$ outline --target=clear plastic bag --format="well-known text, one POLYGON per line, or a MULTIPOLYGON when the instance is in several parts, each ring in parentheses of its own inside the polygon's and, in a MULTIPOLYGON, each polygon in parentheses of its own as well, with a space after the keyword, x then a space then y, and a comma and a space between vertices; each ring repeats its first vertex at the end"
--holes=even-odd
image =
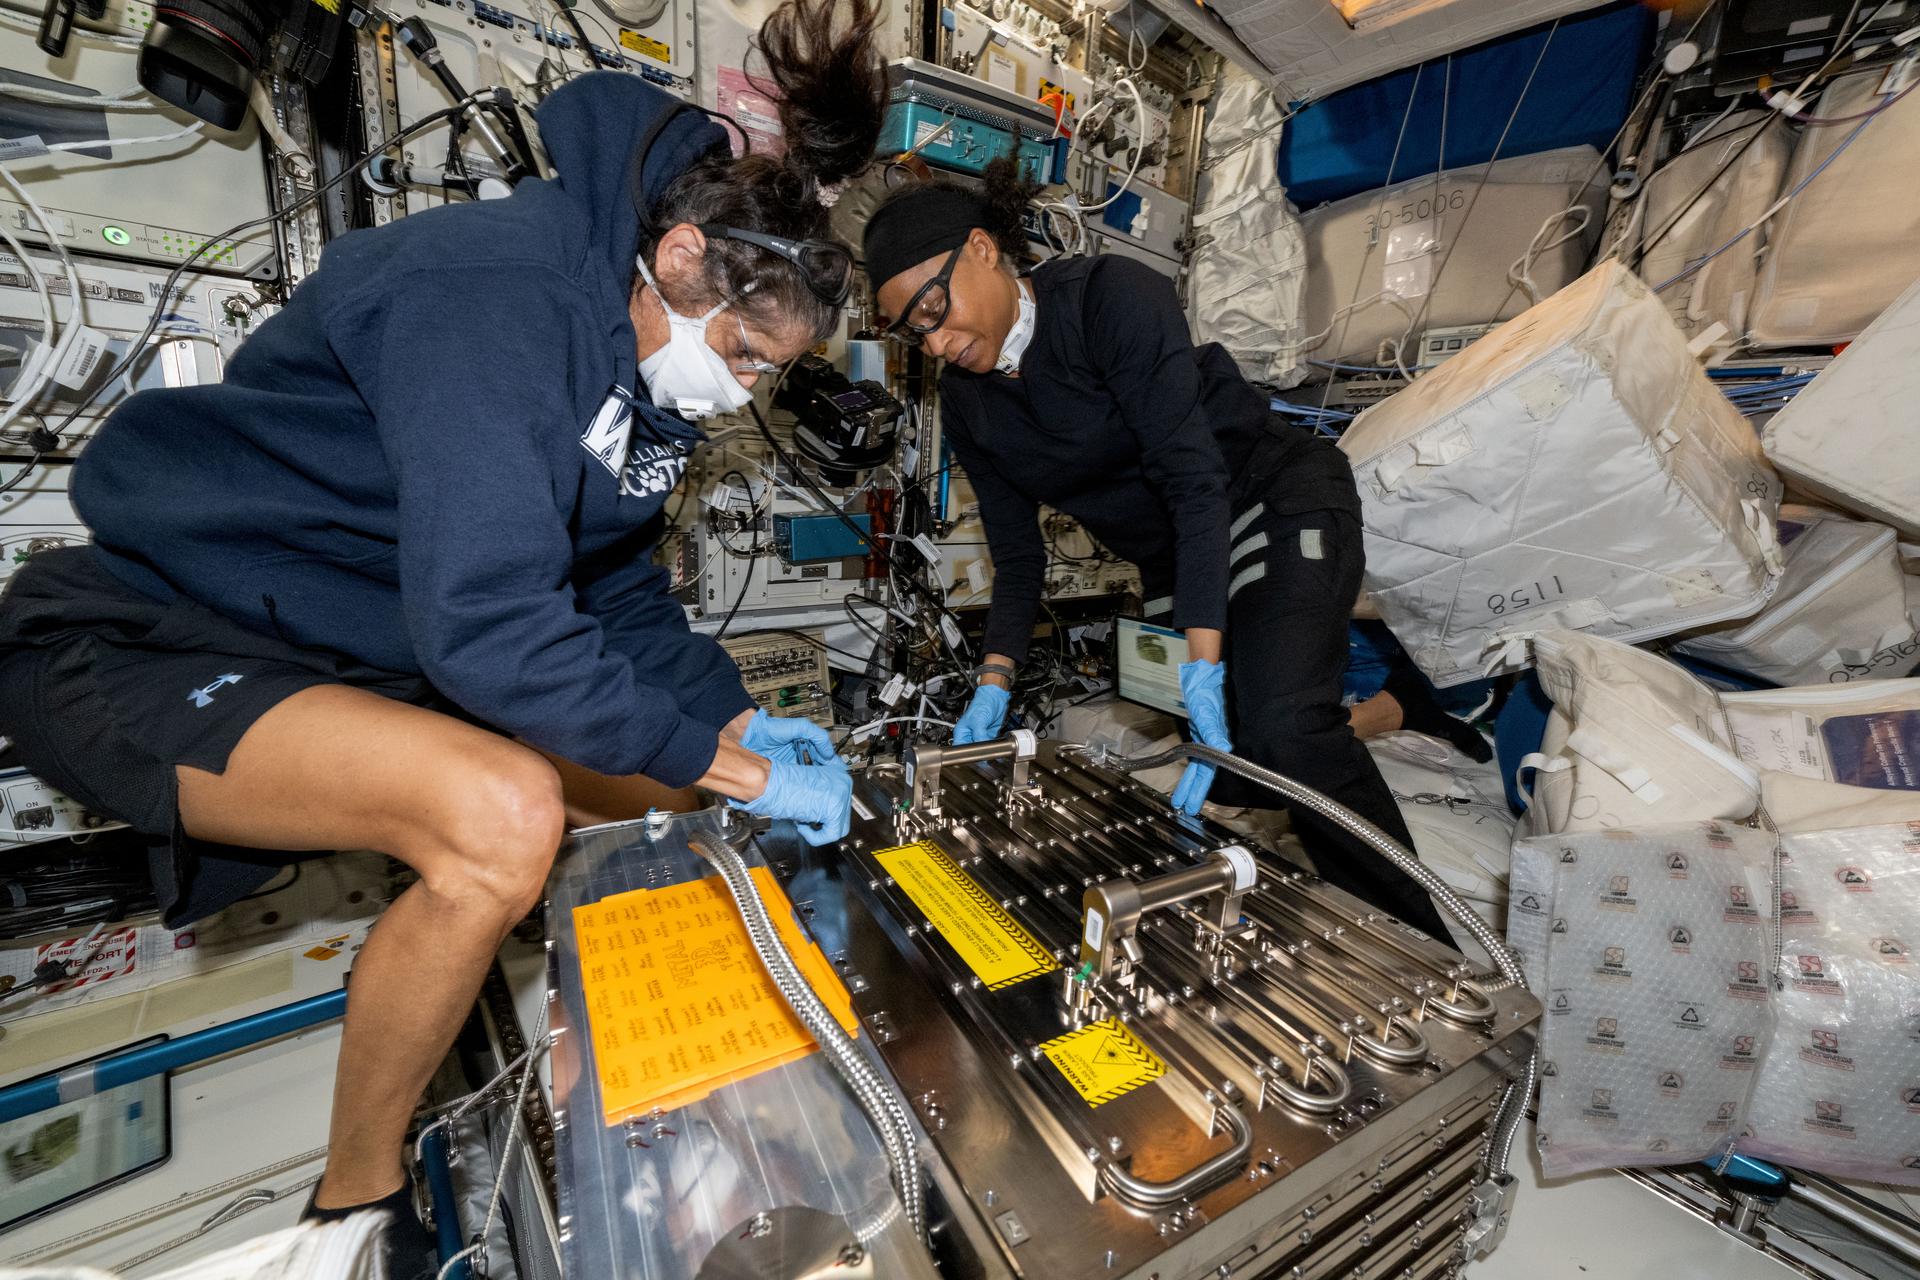
POLYGON ((1616 831, 1558 836, 1548 954, 1547 1007, 1538 1136, 1543 1166, 1549 1177, 1608 1167, 1691 1162, 1724 1150, 1740 1131, 1747 1095, 1764 1051, 1769 1019, 1766 980, 1769 958, 1765 885, 1774 841, 1765 833, 1706 824, 1637 832, 1616 831))

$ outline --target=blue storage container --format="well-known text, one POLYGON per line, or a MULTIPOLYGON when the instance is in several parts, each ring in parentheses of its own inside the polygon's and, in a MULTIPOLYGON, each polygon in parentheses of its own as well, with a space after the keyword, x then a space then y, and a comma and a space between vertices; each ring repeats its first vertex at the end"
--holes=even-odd
POLYGON ((1023 176, 1042 183, 1050 179, 1053 151, 1049 142, 1000 123, 952 113, 953 108, 922 101, 903 101, 890 104, 885 115, 879 153, 884 156, 904 152, 925 144, 917 154, 931 167, 979 175, 992 159, 1017 152, 1023 176), (933 135, 950 123, 951 127, 937 138, 933 135))
POLYGON ((1654 20, 1650 7, 1629 0, 1521 32, 1335 93, 1300 110, 1284 127, 1278 153, 1278 176, 1290 199, 1302 210, 1386 185, 1390 175, 1394 182, 1489 161, 1498 147, 1501 158, 1584 144, 1604 149, 1625 118, 1651 48, 1654 20), (1440 154, 1444 100, 1445 154, 1440 154), (1526 100, 1514 114, 1524 86, 1526 100))

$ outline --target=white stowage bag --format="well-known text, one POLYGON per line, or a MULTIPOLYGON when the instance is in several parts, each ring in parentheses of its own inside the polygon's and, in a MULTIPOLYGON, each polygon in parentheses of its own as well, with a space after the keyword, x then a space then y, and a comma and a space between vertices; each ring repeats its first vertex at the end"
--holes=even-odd
POLYGON ((1476 762, 1438 738, 1401 730, 1370 739, 1365 743, 1394 797, 1413 839, 1416 855, 1497 927, 1507 912, 1508 862, 1514 827, 1497 764, 1476 762))
POLYGON ((1658 295, 1688 337, 1719 323, 1725 326, 1729 340, 1743 336, 1756 284, 1758 237, 1750 236, 1689 274, 1675 280, 1694 260, 1709 254, 1762 214, 1779 192, 1791 149, 1787 131, 1770 122, 1774 112, 1752 111, 1732 114, 1668 159, 1648 177, 1629 225, 1616 246, 1628 262, 1637 261, 1638 275, 1652 287, 1674 281, 1658 295))
MULTIPOLYGON (((1720 695, 1737 756, 1749 767, 1810 780, 1880 790, 1915 793, 1915 807, 1920 810, 1920 678, 1903 678, 1720 695)), ((1799 814, 1788 809, 1773 815, 1775 823, 1786 829, 1804 826, 1799 814)))
MULTIPOLYGON (((1850 341, 1920 275, 1920 202, 1914 199, 1916 175, 1920 173, 1920 94, 1911 94, 1865 123, 1842 153, 1839 149, 1862 121, 1802 130, 1781 193, 1808 182, 1766 227, 1767 241, 1749 328, 1754 343, 1776 346, 1817 346, 1850 341), (1824 162, 1828 167, 1807 181, 1824 162)), ((1857 116, 1886 102, 1878 91, 1887 74, 1882 68, 1836 79, 1809 114, 1823 120, 1857 116)))
POLYGON ((1761 612, 1750 619, 1691 635, 1673 647, 1689 655, 1781 686, 1902 676, 1920 661, 1920 642, 1908 612, 1895 531, 1883 525, 1850 520, 1817 508, 1790 506, 1781 510, 1779 527, 1786 567, 1775 593, 1761 612))
MULTIPOLYGON (((1838 357, 1769 421, 1762 441, 1766 454, 1790 482, 1825 501, 1868 516, 1920 538, 1920 281, 1915 281, 1838 357)), ((1905 181, 1914 182, 1918 162, 1906 172, 1905 181)), ((1920 92, 1908 100, 1920 108, 1920 92)))
POLYGON ((1537 1144, 1548 1177, 1619 1165, 1663 1165, 1701 1160, 1725 1148, 1735 1138, 1767 1035, 1769 940, 1763 904, 1774 840, 1766 833, 1712 824, 1636 832, 1604 832, 1523 843, 1552 845, 1555 888, 1549 952, 1537 1144))
POLYGON ((1534 637, 1533 650, 1542 687, 1552 701, 1540 751, 1522 762, 1535 771, 1533 789, 1521 827, 1527 835, 1685 822, 1746 819, 1758 804, 1760 781, 1755 768, 1741 761, 1717 693, 1677 665, 1632 646, 1575 632, 1555 631, 1534 637))
POLYGON ((1525 666, 1525 636, 1556 626, 1635 641, 1752 614, 1763 606, 1782 567, 1774 529, 1780 487, 1749 426, 1701 371, 1661 303, 1624 267, 1609 261, 1363 414, 1339 442, 1353 464, 1364 511, 1367 587, 1392 631, 1428 678, 1443 687, 1525 666))
MULTIPOLYGON (((1522 762, 1533 774, 1532 792, 1519 827, 1522 836, 1682 822, 1748 820, 1762 799, 1762 779, 1772 772, 1816 782, 1896 792, 1920 790, 1920 679, 1885 679, 1738 693, 1718 693, 1673 663, 1632 646, 1570 632, 1549 632, 1533 639, 1540 680, 1553 702, 1540 749, 1522 762)), ((1803 826, 1799 803, 1831 805, 1818 795, 1779 785, 1768 801, 1769 815, 1784 830, 1803 826)), ((1523 874, 1516 854, 1512 876, 1523 874)))
POLYGON ((1277 148, 1284 117, 1269 91, 1250 76, 1229 67, 1226 82, 1210 114, 1206 157, 1197 176, 1189 286, 1195 342, 1220 342, 1249 379, 1285 388, 1299 384, 1308 370, 1300 359, 1301 301, 1307 259, 1299 221, 1286 200, 1276 172, 1277 148))
POLYGON ((1784 990, 1773 996, 1774 1039, 1754 1088, 1742 1152, 1844 1176, 1920 1186, 1920 964, 1920 805, 1913 822, 1788 836, 1782 881, 1784 990))
POLYGON ((1507 273, 1536 244, 1547 245, 1578 226, 1564 242, 1534 252, 1529 274, 1541 294, 1554 292, 1577 275, 1598 238, 1604 195, 1600 158, 1591 147, 1573 147, 1495 162, 1421 177, 1324 205, 1300 216, 1306 254, 1304 324, 1310 358, 1375 362, 1383 340, 1405 341, 1409 365, 1424 329, 1499 322, 1522 313, 1531 301, 1507 273), (1573 207, 1584 211, 1546 227, 1547 222, 1573 207))

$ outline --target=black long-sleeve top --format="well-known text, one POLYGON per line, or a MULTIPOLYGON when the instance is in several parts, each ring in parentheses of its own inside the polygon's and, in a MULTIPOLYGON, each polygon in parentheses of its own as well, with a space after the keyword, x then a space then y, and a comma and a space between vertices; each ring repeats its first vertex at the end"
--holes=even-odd
POLYGON ((1294 428, 1273 425, 1267 397, 1248 384, 1218 344, 1194 348, 1172 282, 1141 262, 1110 255, 1045 263, 1034 269, 1035 330, 1016 377, 973 373, 948 365, 940 381, 946 437, 978 496, 996 577, 983 648, 1023 660, 1044 587, 1047 556, 1037 518, 1042 503, 1074 517, 1110 551, 1138 565, 1148 580, 1173 581, 1174 626, 1225 629, 1232 500, 1253 470, 1263 478, 1288 473, 1281 510, 1358 509, 1351 474, 1342 454, 1294 428))

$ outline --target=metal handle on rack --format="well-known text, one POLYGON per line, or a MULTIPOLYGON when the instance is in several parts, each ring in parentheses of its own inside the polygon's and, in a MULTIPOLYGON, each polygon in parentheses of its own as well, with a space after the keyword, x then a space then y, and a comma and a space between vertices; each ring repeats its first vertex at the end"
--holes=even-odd
POLYGON ((1341 1066, 1330 1057, 1317 1053, 1308 1057, 1302 1076, 1303 1084, 1310 1085, 1315 1074, 1323 1075, 1330 1084, 1330 1092, 1322 1094, 1296 1085, 1278 1074, 1267 1077, 1266 1089, 1285 1103, 1310 1114, 1325 1114, 1334 1112, 1346 1103, 1352 1092, 1351 1081, 1341 1066))
POLYGON ((1116 1197, 1137 1205, 1150 1208, 1186 1200, 1217 1183, 1236 1175, 1245 1165, 1252 1149, 1253 1131, 1247 1119, 1234 1106, 1222 1105, 1216 1109, 1216 1119, 1222 1118, 1235 1139, 1231 1147, 1176 1178, 1161 1182, 1139 1179, 1113 1163, 1104 1164, 1100 1170, 1100 1179, 1116 1197))

